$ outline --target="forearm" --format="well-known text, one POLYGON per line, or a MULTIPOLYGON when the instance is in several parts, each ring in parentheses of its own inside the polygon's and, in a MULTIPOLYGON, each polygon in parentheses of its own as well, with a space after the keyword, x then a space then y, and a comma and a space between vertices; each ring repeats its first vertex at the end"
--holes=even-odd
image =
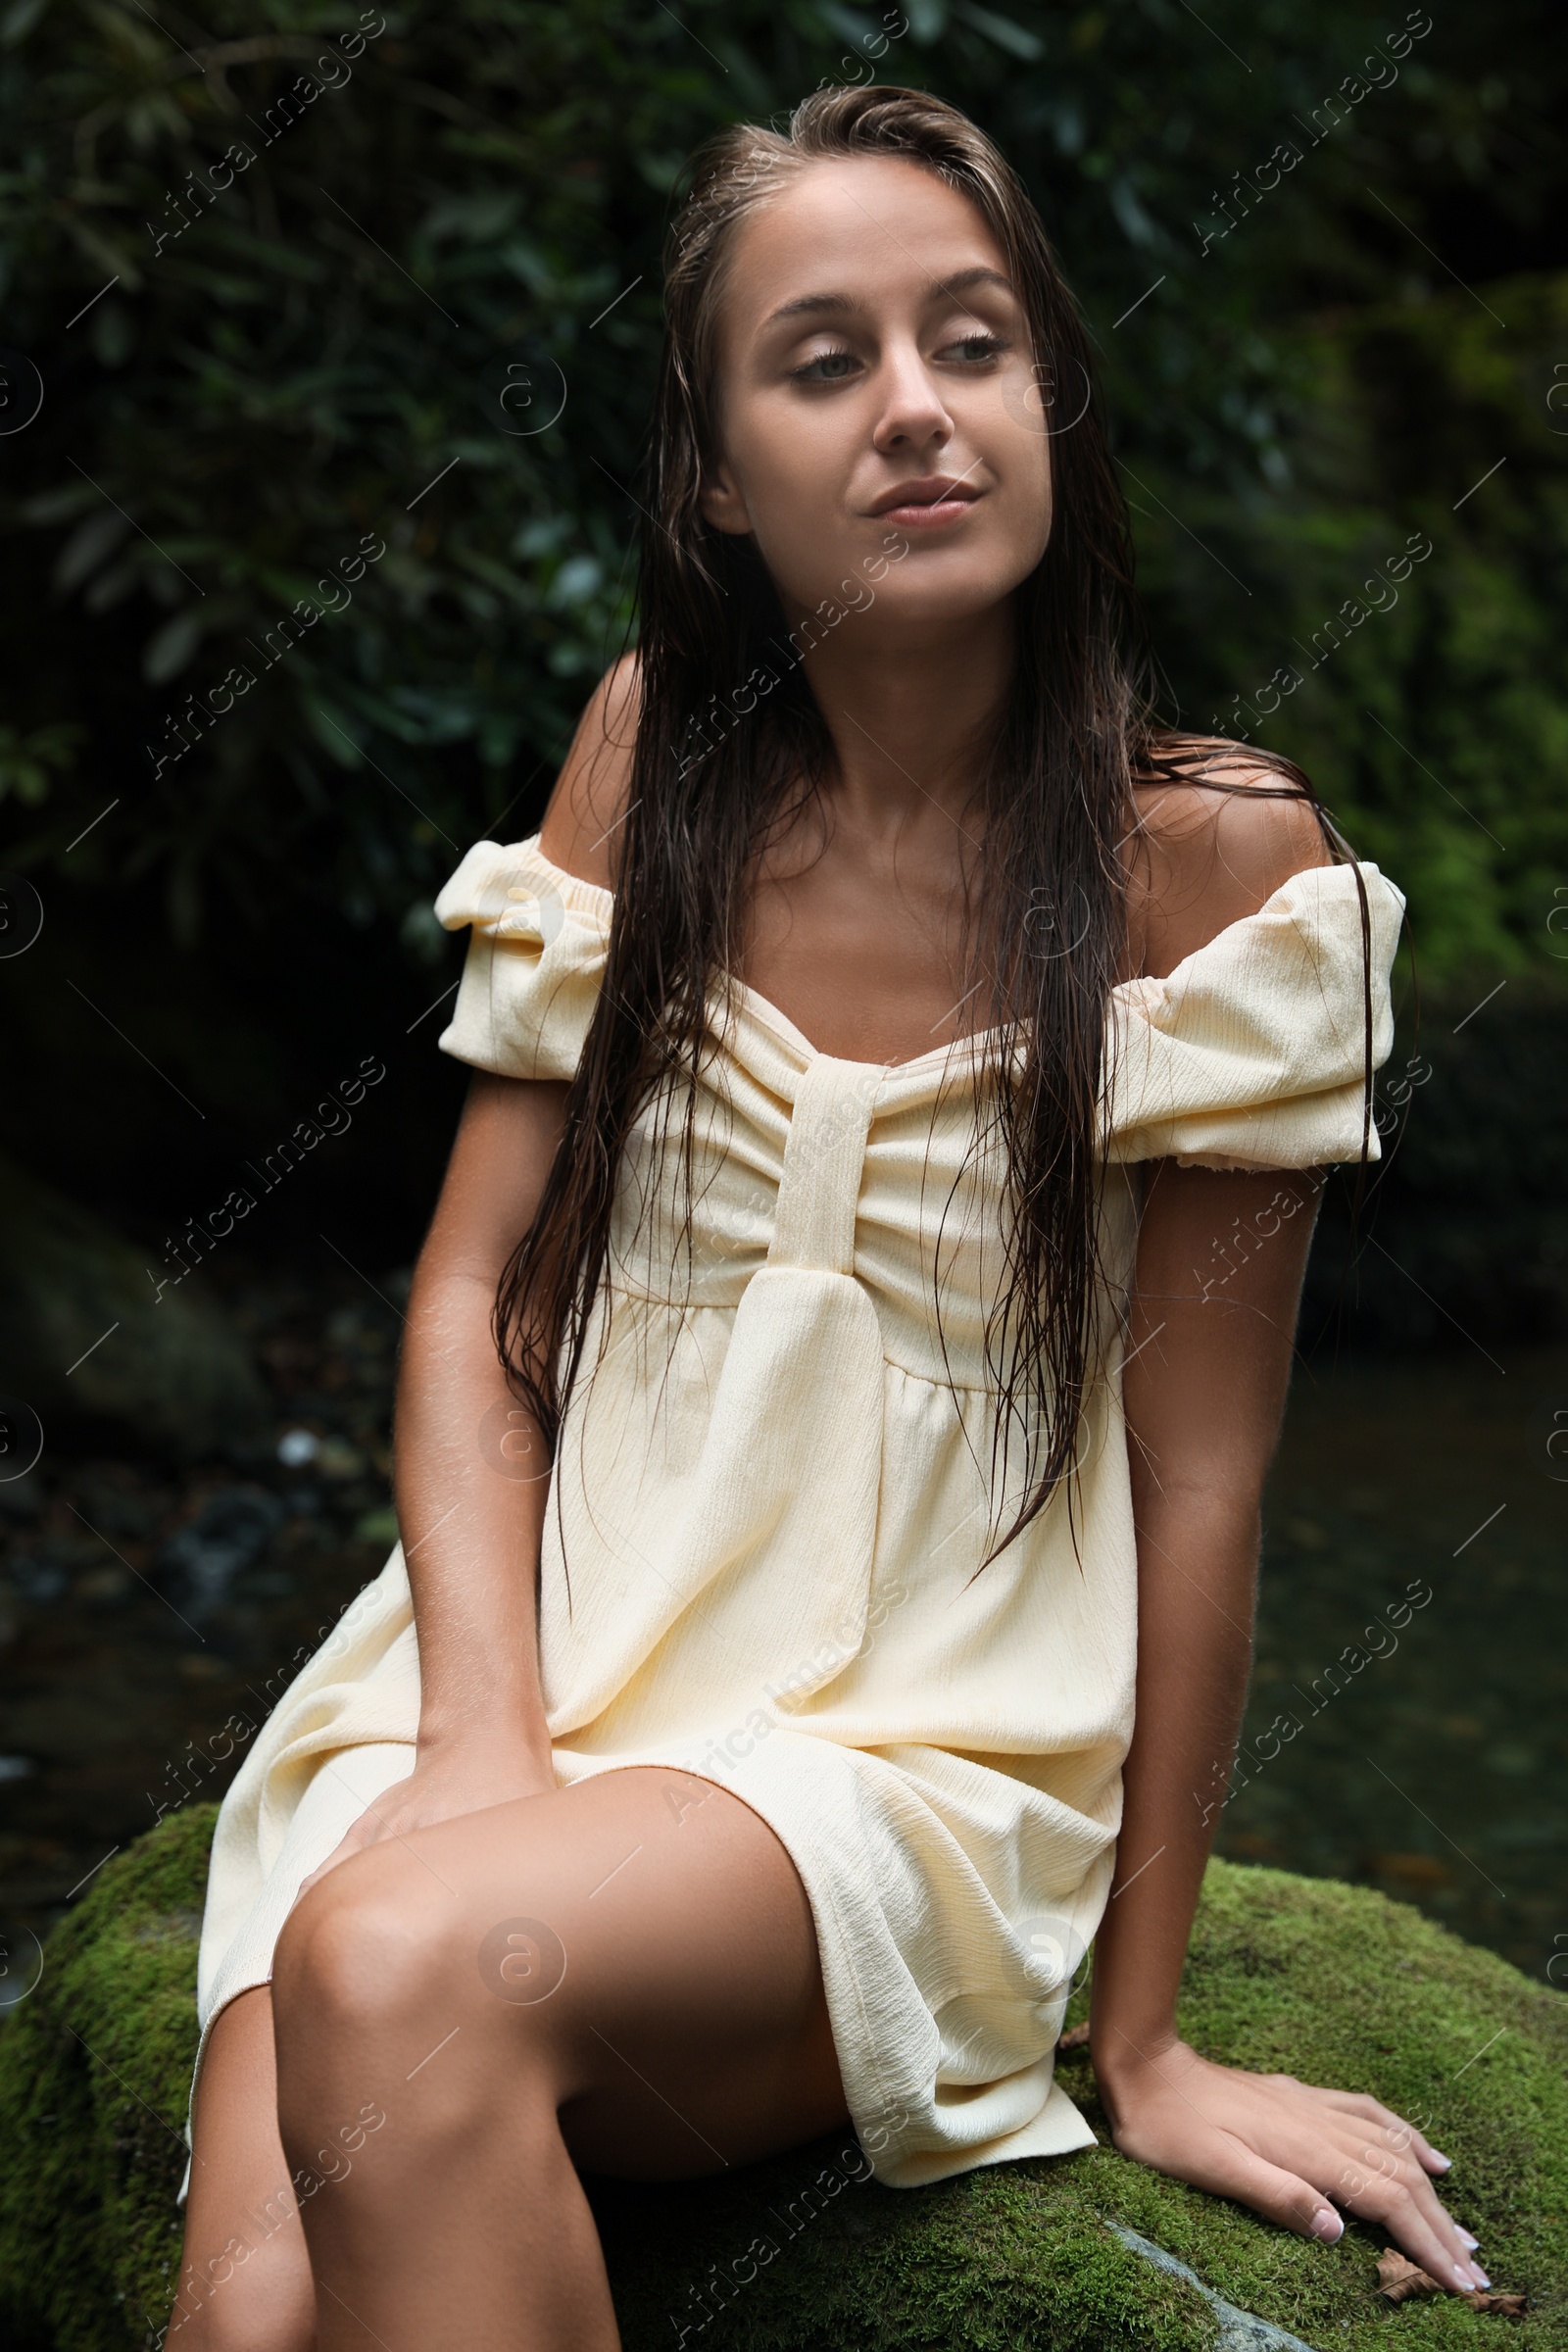
POLYGON ((494 1286, 474 1273, 420 1266, 411 1297, 397 1402, 395 1492, 419 1644, 421 1744, 487 1723, 516 1729, 544 1754, 549 1748, 538 1665, 536 1584, 550 1462, 537 1425, 509 1390, 490 1333, 494 1286))
POLYGON ((1096 1944, 1092 2003, 1092 2035, 1097 2072, 1109 2078, 1121 2063, 1153 2053, 1174 2038, 1176 2000, 1191 1926, 1229 1774, 1247 1695, 1259 1522, 1249 1496, 1192 1494, 1162 1497, 1139 1520, 1140 1620, 1135 1734, 1123 1772, 1123 1812, 1111 1893, 1096 1944))
POLYGON ((564 1086, 477 1075, 472 1083, 440 1200, 416 1267, 405 1331, 396 1408, 395 1491, 417 1634, 421 1697, 420 1744, 463 1738, 475 1729, 507 1734, 547 1763, 550 1751, 539 1675, 537 1598, 541 1537, 549 1490, 549 1457, 537 1421, 514 1397, 497 1353, 491 1323, 498 1283, 515 1245, 538 1211, 547 1173, 562 1131, 564 1086))

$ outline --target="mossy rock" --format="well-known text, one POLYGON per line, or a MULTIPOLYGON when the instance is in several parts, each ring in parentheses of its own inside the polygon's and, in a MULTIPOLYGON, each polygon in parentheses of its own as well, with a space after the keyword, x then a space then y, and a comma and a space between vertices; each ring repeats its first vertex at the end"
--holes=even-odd
POLYGON ((57 1422, 114 1425, 160 1452, 190 1459, 263 1438, 272 1423, 269 1398, 244 1341, 214 1303, 196 1291, 154 1291, 144 1250, 0 1152, 0 1360, 7 1365, 7 1382, 52 1429, 57 1422))
MULTIPOLYGON (((1297 2338, 1317 2349, 1478 2345, 1508 2339, 1515 2324, 1446 2297, 1390 2307, 1375 2291, 1380 2235, 1355 2225, 1329 2250, 1120 2158, 1107 2144, 1070 2157, 991 2167, 922 2190, 891 2191, 858 2178, 865 2164, 848 2131, 732 2176, 673 2187, 590 2182, 627 2352, 702 2344, 705 2352, 1218 2352, 1297 2338), (1188 2275, 1149 2260, 1142 2241, 1179 2259, 1188 2275)), ((1211 2056, 1367 2088, 1418 2121, 1452 2158, 1450 2207, 1478 2235, 1495 2286, 1529 2293, 1529 2318, 1516 2339, 1531 2352, 1568 2351, 1568 2003, 1378 1893, 1216 1862, 1209 1867, 1184 1984, 1183 2031, 1211 2056)), ((195 1948, 215 1807, 188 1806, 111 1863, 46 1943, 41 1980, 0 2030, 0 2331, 17 2352, 122 2352, 152 2344, 168 2311, 180 2235, 181 2132, 193 2054, 195 1948)), ((1087 2057, 1064 2056, 1062 2079, 1105 2139, 1087 2057)))

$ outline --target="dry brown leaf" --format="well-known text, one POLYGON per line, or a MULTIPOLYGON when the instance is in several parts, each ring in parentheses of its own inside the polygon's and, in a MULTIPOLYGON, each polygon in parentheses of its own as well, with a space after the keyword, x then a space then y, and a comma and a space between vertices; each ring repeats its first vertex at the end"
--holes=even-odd
POLYGON ((1060 2035, 1057 2047, 1059 2052, 1070 2052, 1086 2046, 1090 2039, 1090 2025, 1086 2022, 1072 2027, 1060 2035))
MULTIPOLYGON (((1422 2269, 1391 2247, 1380 2256, 1377 2267, 1379 2292, 1395 2305, 1410 2297, 1422 2297, 1446 2291, 1422 2269)), ((1479 2313, 1515 2318, 1524 2317, 1528 2307, 1528 2296, 1518 2291, 1463 2289, 1458 2297, 1479 2313)))
POLYGON ((1393 2248, 1389 2248, 1380 2256, 1377 2267, 1379 2290, 1391 2303, 1396 2304, 1410 2297, 1436 2294, 1446 2291, 1425 2271, 1393 2248))

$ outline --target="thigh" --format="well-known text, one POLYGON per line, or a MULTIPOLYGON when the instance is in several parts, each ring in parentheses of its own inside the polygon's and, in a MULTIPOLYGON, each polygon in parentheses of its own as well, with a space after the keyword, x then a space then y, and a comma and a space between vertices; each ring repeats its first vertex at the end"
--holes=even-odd
POLYGON ((245 2345, 253 2352, 304 2352, 315 2341, 315 2297, 304 2234, 278 2130, 270 1987, 262 1984, 233 1998, 213 2023, 196 2090, 180 2287, 170 2325, 168 2343, 202 2352, 213 2346, 245 2345))
POLYGON ((809 1902, 788 1850, 763 1819, 727 1788, 678 1769, 631 1765, 608 1770, 561 1788, 420 1830, 347 1860, 302 1899, 312 1903, 342 1874, 338 1899, 393 1895, 399 1919, 423 1906, 442 1944, 467 1955, 439 1981, 454 1992, 466 1980, 468 2013, 499 2068, 545 2068, 568 2153, 580 2168, 631 2178, 686 2178, 745 2163, 824 2132, 847 2119, 809 1902))
POLYGON ((582 1905, 594 1922, 583 1941, 578 1996, 567 2012, 587 2080, 562 2115, 564 2135, 580 2166, 629 2177, 670 2177, 750 2162, 833 2129, 848 2113, 825 1999, 814 1918, 795 1863, 772 1828, 735 1793, 710 1781, 663 1769, 627 1767, 561 1791, 592 1825, 601 1859, 621 1848, 582 1905))

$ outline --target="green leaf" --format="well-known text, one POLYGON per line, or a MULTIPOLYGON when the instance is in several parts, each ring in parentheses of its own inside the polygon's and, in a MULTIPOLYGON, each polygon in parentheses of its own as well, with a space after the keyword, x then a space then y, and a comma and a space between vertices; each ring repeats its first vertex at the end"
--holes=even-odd
POLYGON ((0 19, 0 46, 11 48, 22 43, 50 4, 50 0, 13 0, 13 4, 0 19))
POLYGON ((1044 56, 1046 45, 1040 37, 1013 21, 976 4, 976 0, 964 0, 959 12, 962 19, 1011 55, 1027 63, 1034 63, 1044 56))
POLYGON ((142 674, 151 684, 162 684, 178 674, 190 661, 203 633, 202 615, 197 608, 187 606, 162 626, 148 642, 143 655, 142 674))

